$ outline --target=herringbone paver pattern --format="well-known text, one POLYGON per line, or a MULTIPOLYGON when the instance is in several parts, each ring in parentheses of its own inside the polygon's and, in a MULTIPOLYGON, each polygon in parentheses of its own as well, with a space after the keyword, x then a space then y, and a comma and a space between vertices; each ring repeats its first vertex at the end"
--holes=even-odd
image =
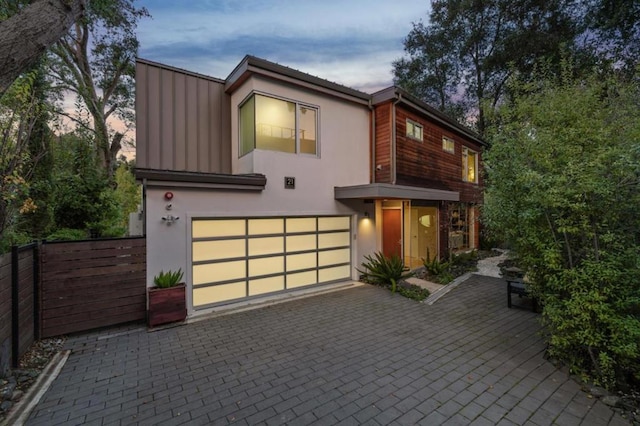
POLYGON ((506 284, 501 279, 473 276, 430 307, 368 285, 150 333, 143 329, 108 331, 73 337, 67 342, 72 353, 65 367, 29 418, 27 425, 85 424, 106 425, 200 425, 236 424, 343 425, 356 424, 379 425, 395 424, 454 425, 607 425, 626 424, 624 420, 601 403, 582 394, 578 385, 543 359, 543 346, 535 313, 506 307, 506 284))

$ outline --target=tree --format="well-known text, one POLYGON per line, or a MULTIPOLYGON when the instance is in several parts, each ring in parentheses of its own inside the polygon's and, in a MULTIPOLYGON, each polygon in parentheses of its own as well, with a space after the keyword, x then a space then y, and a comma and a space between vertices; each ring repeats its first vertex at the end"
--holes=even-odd
POLYGON ((61 111, 78 125, 88 131, 92 137, 99 163, 111 181, 115 170, 117 155, 122 146, 124 135, 123 131, 113 129, 110 123, 115 116, 127 126, 131 126, 133 121, 135 58, 137 54, 138 43, 135 32, 138 20, 149 15, 145 8, 138 9, 134 5, 134 0, 92 0, 84 17, 76 22, 69 33, 52 47, 52 73, 60 91, 68 91, 76 95, 78 108, 77 115, 61 111))
POLYGON ((475 116, 475 125, 480 134, 484 133, 487 123, 487 112, 493 111, 503 98, 507 79, 514 72, 529 74, 535 62, 542 57, 552 58, 558 62, 563 44, 571 46, 577 30, 574 21, 569 13, 571 0, 540 1, 536 0, 434 0, 428 25, 416 22, 404 42, 408 57, 394 62, 395 82, 420 96, 427 102, 459 117, 475 116))
POLYGON ((120 236, 124 234, 124 230, 119 227, 121 214, 114 190, 111 188, 103 170, 97 166, 96 154, 82 135, 74 134, 68 134, 60 137, 54 149, 55 157, 55 164, 53 176, 54 197, 55 201, 53 208, 55 221, 57 230, 66 229, 81 230, 85 231, 85 236, 99 237, 120 236))
POLYGON ((33 83, 32 87, 33 95, 41 105, 29 132, 27 145, 28 153, 28 158, 25 164, 26 168, 29 172, 26 177, 28 185, 28 196, 33 201, 34 209, 21 215, 17 227, 20 233, 27 235, 32 239, 45 238, 53 225, 52 202, 52 194, 53 190, 51 182, 53 162, 51 143, 54 136, 49 126, 53 109, 47 100, 49 86, 46 78, 44 65, 41 61, 33 70, 33 83))
POLYGON ((571 80, 566 70, 559 78, 554 72, 546 72, 532 83, 513 85, 514 101, 500 110, 500 126, 488 130, 492 148, 484 157, 489 173, 483 218, 490 232, 507 240, 518 254, 531 280, 531 290, 543 303, 543 320, 548 333, 549 353, 568 364, 572 371, 607 386, 640 384, 640 200, 640 92, 638 87, 601 74, 588 79, 571 80))
POLYGON ((34 164, 38 161, 37 155, 30 150, 31 137, 47 113, 48 107, 42 100, 39 91, 39 75, 36 69, 19 77, 0 100, 0 246, 5 246, 11 242, 8 233, 15 231, 15 226, 20 216, 31 212, 37 208, 33 201, 29 196, 29 182, 33 169, 34 164))
POLYGON ((4 94, 14 80, 23 72, 35 63, 45 53, 46 49, 62 37, 76 20, 84 13, 85 5, 83 0, 37 0, 24 7, 10 17, 7 9, 9 5, 5 5, 5 10, 0 10, 0 97, 4 94))
POLYGON ((615 64, 625 73, 632 76, 636 69, 640 55, 640 3, 636 0, 601 0, 588 3, 587 12, 585 18, 588 30, 588 47, 600 53, 602 57, 615 64))

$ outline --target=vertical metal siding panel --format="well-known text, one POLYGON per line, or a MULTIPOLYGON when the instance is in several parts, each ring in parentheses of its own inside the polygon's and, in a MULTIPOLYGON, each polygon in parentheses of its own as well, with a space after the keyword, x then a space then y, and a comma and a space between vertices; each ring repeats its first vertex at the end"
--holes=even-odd
POLYGON ((160 95, 160 82, 161 78, 160 73, 160 69, 155 67, 149 67, 148 72, 148 109, 149 113, 148 130, 148 167, 154 169, 160 168, 160 124, 161 120, 160 95))
POLYGON ((208 82, 203 79, 198 79, 197 84, 197 106, 198 134, 197 138, 198 148, 198 166, 197 170, 201 172, 210 172, 209 150, 211 141, 210 132, 210 126, 209 122, 211 118, 209 111, 209 103, 208 82))
POLYGON ((187 170, 186 158, 187 148, 187 140, 186 121, 187 117, 186 96, 186 78, 184 74, 176 73, 174 77, 174 133, 175 152, 174 163, 175 170, 183 171, 187 170))
POLYGON ((198 152, 197 107, 197 78, 190 76, 186 76, 186 133, 186 147, 187 153, 186 170, 191 171, 198 171, 198 152))
POLYGON ((160 99, 160 126, 161 130, 160 137, 160 168, 166 170, 171 170, 175 169, 174 153, 173 118, 175 115, 173 93, 174 76, 175 72, 167 70, 161 70, 160 88, 161 92, 160 99))
POLYGON ((209 133, 210 137, 209 152, 209 166, 208 171, 217 173, 221 172, 221 160, 220 153, 222 141, 221 140, 221 132, 220 111, 221 103, 219 100, 221 95, 220 90, 220 85, 214 82, 209 82, 208 87, 208 104, 210 109, 209 116, 209 133))
POLYGON ((137 167, 144 168, 148 168, 148 132, 147 128, 149 120, 148 101, 148 81, 147 76, 148 66, 137 62, 136 67, 136 77, 135 81, 136 89, 136 101, 135 105, 136 111, 136 161, 137 167))
POLYGON ((223 173, 231 173, 231 163, 232 147, 234 143, 231 139, 231 97, 225 93, 223 85, 220 85, 221 94, 219 99, 221 114, 221 125, 219 134, 221 146, 220 152, 221 160, 221 167, 220 171, 223 173))

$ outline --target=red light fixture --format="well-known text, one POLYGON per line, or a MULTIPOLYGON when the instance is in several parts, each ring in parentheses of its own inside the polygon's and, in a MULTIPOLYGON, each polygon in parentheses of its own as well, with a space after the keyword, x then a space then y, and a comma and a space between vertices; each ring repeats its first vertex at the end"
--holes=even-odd
POLYGON ((173 194, 172 192, 165 192, 164 197, 167 200, 172 200, 174 195, 173 194))

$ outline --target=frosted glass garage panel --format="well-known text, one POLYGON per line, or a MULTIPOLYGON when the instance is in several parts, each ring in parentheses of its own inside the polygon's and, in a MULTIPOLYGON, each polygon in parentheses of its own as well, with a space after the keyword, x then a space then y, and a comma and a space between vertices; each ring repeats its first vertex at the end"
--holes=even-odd
POLYGON ((250 280, 249 283, 249 296, 251 296, 268 293, 284 290, 284 276, 273 277, 260 279, 250 280))
POLYGON ((194 262, 210 260, 219 260, 233 258, 240 258, 246 256, 246 242, 243 238, 236 240, 203 241, 194 242, 192 253, 194 262))
POLYGON ((317 275, 316 271, 307 271, 309 272, 295 273, 291 274, 287 274, 287 289, 291 289, 293 288, 315 284, 317 283, 317 275))
POLYGON ((192 234, 193 238, 221 237, 244 236, 246 232, 245 219, 231 219, 229 220, 219 219, 217 220, 194 220, 192 223, 192 234))
POLYGON ((316 268, 317 266, 317 253, 304 253, 306 254, 288 255, 286 258, 286 265, 287 271, 293 271, 305 269, 316 268))
POLYGON ((284 252, 284 237, 266 237, 262 238, 250 238, 248 242, 249 250, 249 256, 256 256, 272 254, 279 254, 284 252))
POLYGON ((286 218, 286 233, 311 232, 316 232, 316 218, 286 218))
POLYGON ((194 306, 199 306, 232 300, 246 297, 246 285, 244 281, 240 282, 207 287, 198 288, 194 288, 193 293, 193 302, 194 306))
POLYGON ((284 219, 280 218, 275 219, 250 219, 248 224, 249 230, 249 235, 281 234, 284 233, 284 219))
POLYGON ((350 266, 346 265, 345 266, 323 269, 319 270, 319 282, 326 282, 344 279, 351 279, 350 272, 350 266))
POLYGON ((246 260, 242 260, 238 261, 234 261, 199 265, 193 265, 193 283, 194 285, 212 282, 229 281, 239 279, 244 279, 246 276, 246 260))
POLYGON ((335 250, 319 252, 318 257, 319 266, 327 266, 337 264, 345 263, 349 263, 350 261, 351 254, 349 249, 338 249, 340 250, 335 250))
POLYGON ((341 232, 337 233, 318 234, 318 248, 320 249, 345 246, 350 246, 350 232, 341 232))
POLYGON ((284 273, 284 256, 275 256, 277 257, 272 257, 256 259, 249 259, 249 276, 252 277, 263 275, 273 274, 284 273))
POLYGON ((342 230, 350 228, 350 218, 347 216, 343 217, 322 217, 318 219, 318 231, 342 230))
POLYGON ((317 246, 317 238, 315 234, 310 235, 306 235, 286 236, 286 248, 288 253, 302 251, 316 250, 317 246))

